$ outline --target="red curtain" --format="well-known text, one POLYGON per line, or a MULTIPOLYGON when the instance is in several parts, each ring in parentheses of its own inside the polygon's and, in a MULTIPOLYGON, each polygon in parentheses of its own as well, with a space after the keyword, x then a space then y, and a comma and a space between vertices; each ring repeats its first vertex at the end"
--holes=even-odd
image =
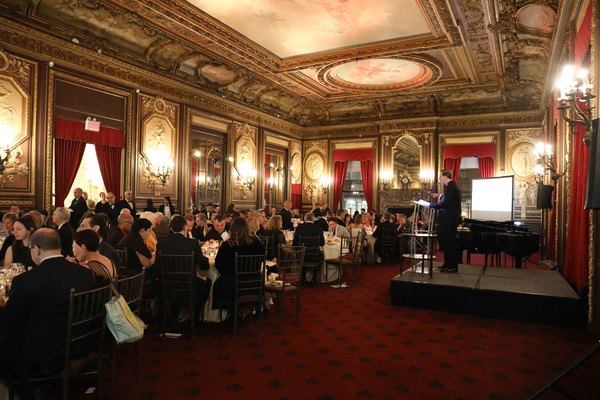
POLYGON ((452 173, 453 181, 458 182, 460 167, 461 162, 461 158, 447 158, 445 159, 444 160, 444 169, 450 170, 452 173))
POLYGON ((334 202, 333 207, 334 211, 337 211, 341 199, 347 171, 348 165, 348 161, 336 161, 334 164, 334 202))
POLYGON ((101 174, 107 192, 113 192, 116 198, 119 199, 121 168, 121 163, 122 149, 118 147, 114 147, 96 144, 95 148, 101 174))
POLYGON ((372 205, 373 183, 373 160, 361 160, 361 172, 363 185, 363 189, 367 203, 368 209, 369 210, 373 209, 372 205))
POLYGON ((123 148, 124 146, 124 134, 123 130, 101 127, 99 132, 85 131, 83 122, 68 120, 60 118, 55 118, 55 138, 65 139, 100 145, 123 148))
POLYGON ((292 196, 291 194, 292 208, 295 209, 301 209, 302 207, 302 184, 292 184, 291 186, 291 190, 292 196))
POLYGON ((490 157, 478 157, 478 161, 480 173, 480 177, 483 178, 490 178, 495 176, 494 165, 494 159, 490 157))
MULTIPOLYGON (((585 287, 589 285, 588 276, 588 265, 589 261, 588 252, 589 240, 588 211, 584 209, 588 168, 589 148, 581 141, 585 132, 584 127, 576 126, 573 141, 573 165, 571 177, 570 197, 571 201, 569 208, 567 227, 568 227, 565 253, 563 274, 568 281, 576 287, 578 293, 582 294, 585 287)), ((576 65, 580 66, 585 58, 589 59, 590 55, 588 51, 591 38, 591 9, 592 3, 590 2, 583 21, 575 39, 574 52, 574 60, 576 65)))
POLYGON ((60 207, 64 206, 64 201, 67 196, 72 185, 82 160, 86 145, 84 142, 55 138, 55 145, 55 206, 60 207))

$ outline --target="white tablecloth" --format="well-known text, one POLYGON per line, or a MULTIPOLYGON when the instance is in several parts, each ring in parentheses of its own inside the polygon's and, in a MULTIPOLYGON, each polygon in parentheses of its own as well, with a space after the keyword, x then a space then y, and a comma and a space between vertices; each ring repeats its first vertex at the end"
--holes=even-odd
MULTIPOLYGON (((216 270, 215 265, 215 257, 209 257, 209 268, 207 276, 211 279, 211 286, 208 299, 206 302, 204 312, 204 321, 211 322, 220 322, 219 309, 212 310, 213 299, 213 290, 214 284, 220 275, 220 273, 216 270)), ((225 309, 222 313, 222 318, 224 321, 227 317, 227 312, 225 309)))

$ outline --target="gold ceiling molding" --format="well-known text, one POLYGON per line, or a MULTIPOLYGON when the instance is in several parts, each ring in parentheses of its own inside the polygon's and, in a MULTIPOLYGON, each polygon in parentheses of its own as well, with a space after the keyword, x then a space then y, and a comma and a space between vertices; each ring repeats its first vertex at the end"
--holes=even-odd
POLYGON ((57 65, 62 64, 74 69, 88 73, 92 72, 100 75, 105 78, 133 88, 142 88, 210 110, 218 114, 236 117, 238 119, 267 127, 293 135, 298 128, 293 124, 257 110, 213 94, 206 92, 199 93, 199 89, 178 81, 116 59, 103 56, 98 53, 43 33, 0 17, 0 42, 4 43, 5 48, 9 48, 13 51, 24 52, 33 57, 51 60, 57 65))
POLYGON ((266 132, 265 133, 265 140, 267 144, 271 144, 282 147, 287 149, 288 148, 290 144, 290 140, 285 138, 283 138, 274 135, 278 135, 276 133, 266 132))
POLYGON ((364 140, 354 140, 350 142, 344 141, 345 142, 340 142, 333 140, 331 142, 333 146, 333 150, 340 150, 363 149, 375 149, 377 143, 377 139, 375 137, 374 139, 364 140))
POLYGON ((490 135, 490 136, 478 134, 478 135, 474 137, 470 136, 454 137, 448 137, 444 138, 444 145, 453 145, 476 144, 492 144, 496 142, 496 138, 494 135, 490 135))
POLYGON ((191 111, 191 124, 200 126, 208 128, 223 133, 227 133, 232 122, 222 119, 217 119, 216 117, 207 115, 206 116, 195 112, 196 111, 191 111))

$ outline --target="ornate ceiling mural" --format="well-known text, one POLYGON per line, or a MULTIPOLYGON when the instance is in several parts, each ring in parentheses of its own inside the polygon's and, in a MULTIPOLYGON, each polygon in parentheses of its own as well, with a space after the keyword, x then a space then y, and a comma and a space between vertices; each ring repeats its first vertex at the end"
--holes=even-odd
POLYGON ((316 126, 399 119, 406 117, 424 117, 537 110, 544 86, 559 5, 560 0, 265 0, 4 0, 0 4, 0 17, 22 23, 64 40, 65 46, 80 46, 182 82, 199 90, 229 99, 301 126, 316 126))

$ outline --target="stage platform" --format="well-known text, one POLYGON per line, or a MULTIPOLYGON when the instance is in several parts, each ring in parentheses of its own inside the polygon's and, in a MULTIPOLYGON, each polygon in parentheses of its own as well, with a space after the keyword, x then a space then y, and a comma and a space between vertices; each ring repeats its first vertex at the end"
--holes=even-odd
POLYGON ((581 325, 584 311, 579 297, 561 275, 558 271, 552 271, 536 269, 520 269, 496 267, 488 267, 460 264, 458 273, 443 273, 434 268, 432 277, 422 272, 420 266, 405 271, 391 280, 391 301, 393 305, 414 307, 469 314, 495 318, 546 323, 571 326, 581 325))

